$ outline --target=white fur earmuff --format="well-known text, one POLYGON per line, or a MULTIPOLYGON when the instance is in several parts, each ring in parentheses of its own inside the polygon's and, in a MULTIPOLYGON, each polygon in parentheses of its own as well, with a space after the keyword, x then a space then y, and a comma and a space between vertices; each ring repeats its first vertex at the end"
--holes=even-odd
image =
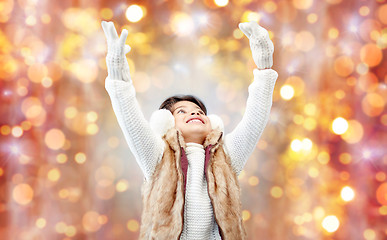
MULTIPOLYGON (((160 136, 164 136, 167 132, 167 131, 175 126, 175 120, 172 114, 169 110, 164 109, 160 109, 152 113, 149 123, 151 128, 153 132, 160 136)), ((223 122, 220 117, 214 114, 210 114, 212 115, 208 115, 211 125, 211 127, 214 131, 216 129, 222 132, 224 131, 224 126, 223 122)))
POLYGON ((165 109, 161 109, 152 113, 149 123, 150 123, 150 126, 154 133, 158 135, 163 136, 165 135, 167 131, 175 126, 175 122, 174 118, 172 114, 169 110, 165 109))

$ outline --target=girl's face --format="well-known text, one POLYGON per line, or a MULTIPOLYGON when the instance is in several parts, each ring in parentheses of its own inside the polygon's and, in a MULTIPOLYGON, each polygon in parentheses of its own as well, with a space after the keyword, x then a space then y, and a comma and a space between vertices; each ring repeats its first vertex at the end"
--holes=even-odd
POLYGON ((209 119, 201 109, 199 106, 192 102, 188 101, 181 101, 174 104, 172 108, 172 114, 175 119, 175 125, 177 129, 181 131, 185 142, 193 142, 203 144, 207 136, 211 130, 211 124, 209 119))

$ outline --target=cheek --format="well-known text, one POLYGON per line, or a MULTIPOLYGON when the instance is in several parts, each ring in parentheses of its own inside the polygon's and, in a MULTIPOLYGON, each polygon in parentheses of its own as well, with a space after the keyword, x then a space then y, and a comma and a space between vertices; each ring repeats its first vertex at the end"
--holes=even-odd
POLYGON ((180 128, 178 127, 182 126, 183 122, 182 118, 178 116, 177 117, 175 116, 174 120, 175 118, 175 124, 176 128, 180 128))

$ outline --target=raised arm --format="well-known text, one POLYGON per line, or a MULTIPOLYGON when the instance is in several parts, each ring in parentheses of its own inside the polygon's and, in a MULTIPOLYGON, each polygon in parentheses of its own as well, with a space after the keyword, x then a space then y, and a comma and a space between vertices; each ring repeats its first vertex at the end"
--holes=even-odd
POLYGON ((249 38, 252 55, 258 69, 253 70, 254 80, 248 89, 249 95, 247 100, 245 113, 241 121, 232 132, 226 135, 225 140, 225 144, 226 150, 230 156, 233 169, 239 174, 255 147, 268 121, 272 102, 272 98, 275 82, 278 76, 276 71, 270 69, 273 64, 273 56, 274 46, 270 39, 267 31, 255 22, 250 22, 246 23, 241 23, 239 27, 245 35, 249 38))
POLYGON ((107 41, 108 48, 106 60, 108 73, 105 83, 105 87, 110 96, 113 108, 119 124, 132 153, 147 179, 151 176, 155 168, 157 162, 161 156, 164 146, 162 139, 152 131, 141 110, 135 97, 135 90, 130 75, 128 63, 125 55, 130 51, 130 47, 125 44, 128 32, 125 28, 119 38, 113 23, 103 21, 102 25, 107 41))

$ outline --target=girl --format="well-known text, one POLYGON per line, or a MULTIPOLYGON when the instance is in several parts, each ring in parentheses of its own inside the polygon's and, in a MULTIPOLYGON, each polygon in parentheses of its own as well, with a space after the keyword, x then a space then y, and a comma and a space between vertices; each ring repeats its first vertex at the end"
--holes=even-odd
POLYGON ((108 73, 105 86, 110 96, 113 108, 128 145, 145 176, 144 184, 142 190, 143 208, 140 239, 246 239, 241 213, 240 190, 237 178, 255 147, 268 120, 272 102, 272 94, 278 74, 272 69, 274 48, 267 31, 255 22, 240 23, 239 28, 249 39, 254 61, 258 67, 254 71, 254 81, 249 87, 249 96, 247 100, 245 113, 241 121, 233 131, 224 136, 222 123, 219 117, 212 115, 207 116, 206 106, 196 97, 188 95, 170 97, 162 103, 159 110, 153 114, 149 123, 145 119, 135 98, 135 92, 129 72, 129 67, 125 56, 131 49, 125 42, 129 31, 124 29, 119 37, 112 22, 101 22, 106 36, 108 48, 106 60, 108 73))

